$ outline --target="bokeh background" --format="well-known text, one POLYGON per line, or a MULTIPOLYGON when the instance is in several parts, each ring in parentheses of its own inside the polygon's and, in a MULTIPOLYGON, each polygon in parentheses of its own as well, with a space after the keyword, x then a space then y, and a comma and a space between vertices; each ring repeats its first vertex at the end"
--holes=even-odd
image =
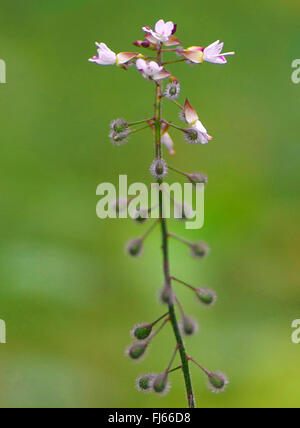
MULTIPOLYGON (((154 24, 161 17, 178 23, 178 36, 186 46, 197 44, 205 46, 218 39, 225 41, 225 50, 237 50, 227 67, 174 65, 169 68, 182 82, 182 102, 187 95, 215 140, 207 146, 188 146, 175 131, 177 157, 169 162, 188 171, 205 171, 210 178, 206 191, 206 225, 201 231, 186 231, 181 223, 171 221, 170 228, 188 239, 207 241, 213 250, 208 258, 200 262, 190 258, 186 248, 173 241, 171 249, 172 273, 197 285, 205 285, 215 289, 220 299, 212 311, 201 308, 186 290, 177 290, 186 310, 200 321, 200 334, 185 341, 189 352, 210 370, 218 369, 227 373, 232 383, 225 394, 216 396, 208 390, 202 373, 193 366, 192 371, 197 404, 201 407, 298 407, 300 403, 300 346, 291 343, 291 322, 300 316, 299 255, 299 104, 300 86, 291 82, 291 62, 300 56, 299 23, 300 5, 298 0, 220 1, 125 2, 120 0, 74 0, 28 1, 2 0, 0 20, 1 35, 0 56, 7 64, 7 84, 0 85, 1 128, 0 171, 1 195, 0 318, 6 320, 8 344, 0 346, 0 407, 183 407, 186 403, 181 373, 172 375, 173 390, 165 397, 139 394, 134 388, 134 379, 143 372, 164 370, 174 346, 174 338, 168 328, 156 339, 148 359, 135 366, 123 356, 124 348, 130 343, 129 330, 137 322, 154 320, 163 310, 156 297, 163 282, 159 230, 150 236, 142 259, 132 260, 124 253, 124 242, 143 233, 144 227, 127 220, 100 221, 95 214, 97 185, 104 181, 118 183, 118 174, 128 174, 130 182, 151 182, 148 169, 153 157, 151 133, 138 134, 123 148, 112 147, 107 137, 109 120, 121 116, 133 121, 153 114, 153 86, 132 69, 126 73, 116 67, 102 68, 88 63, 87 59, 95 54, 94 41, 105 41, 115 51, 133 50, 131 42, 142 37, 141 26, 154 24)), ((176 120, 177 107, 167 104, 164 111, 168 118, 176 120)))

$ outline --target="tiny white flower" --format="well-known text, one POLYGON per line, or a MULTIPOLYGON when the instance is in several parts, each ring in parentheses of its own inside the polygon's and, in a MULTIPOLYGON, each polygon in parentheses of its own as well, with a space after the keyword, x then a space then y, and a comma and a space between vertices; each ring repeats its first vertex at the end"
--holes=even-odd
POLYGON ((170 73, 166 71, 165 69, 156 62, 154 61, 149 62, 142 59, 138 59, 136 62, 136 66, 137 70, 141 72, 145 78, 156 80, 158 80, 166 78, 170 76, 170 73))
POLYGON ((132 52, 121 52, 117 54, 107 47, 106 43, 96 43, 98 56, 94 56, 93 58, 89 59, 89 62, 95 63, 102 66, 113 65, 117 65, 121 67, 126 68, 124 66, 138 56, 138 53, 132 52))
POLYGON ((138 59, 136 62, 136 66, 138 70, 143 72, 146 75, 150 77, 152 77, 163 70, 163 67, 158 65, 157 62, 154 61, 148 62, 142 59, 138 59))
POLYGON ((143 31, 147 34, 151 34, 151 35, 156 41, 161 42, 163 43, 168 41, 171 35, 172 36, 173 35, 175 30, 176 30, 176 25, 172 22, 171 21, 167 22, 161 19, 156 23, 154 31, 149 27, 143 27, 143 31))
POLYGON ((218 39, 217 41, 213 43, 204 49, 203 57, 204 61, 216 64, 223 65, 227 63, 226 56, 230 56, 235 55, 235 52, 222 53, 223 48, 225 43, 221 43, 218 39))
POLYGON ((117 55, 110 49, 109 49, 105 43, 95 43, 98 48, 98 56, 94 56, 93 58, 89 59, 89 63, 90 62, 96 63, 103 66, 110 65, 115 65, 117 60, 117 55))
POLYGON ((201 137, 200 139, 201 144, 206 144, 213 139, 208 133, 206 129, 203 125, 201 121, 199 120, 195 121, 197 122, 191 126, 196 129, 200 132, 201 137))

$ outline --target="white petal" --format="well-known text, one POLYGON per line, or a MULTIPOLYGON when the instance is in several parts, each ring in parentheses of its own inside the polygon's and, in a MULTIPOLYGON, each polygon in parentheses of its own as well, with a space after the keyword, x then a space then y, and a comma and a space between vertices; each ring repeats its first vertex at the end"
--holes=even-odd
POLYGON ((174 143, 172 139, 168 133, 164 133, 166 134, 162 135, 161 140, 162 144, 164 144, 168 150, 170 155, 174 156, 176 154, 174 148, 174 143))
POLYGON ((206 129, 200 120, 197 120, 197 121, 194 126, 197 129, 202 133, 207 133, 207 130, 206 129))
POLYGON ((164 29, 165 23, 163 19, 162 19, 158 21, 155 26, 155 32, 161 34, 163 33, 164 29))
POLYGON ((164 35, 169 37, 172 33, 174 28, 174 23, 171 21, 170 21, 166 23, 164 29, 164 35))
POLYGON ((136 66, 137 70, 141 71, 142 70, 144 71, 146 67, 146 61, 142 59, 138 59, 136 62, 136 66))

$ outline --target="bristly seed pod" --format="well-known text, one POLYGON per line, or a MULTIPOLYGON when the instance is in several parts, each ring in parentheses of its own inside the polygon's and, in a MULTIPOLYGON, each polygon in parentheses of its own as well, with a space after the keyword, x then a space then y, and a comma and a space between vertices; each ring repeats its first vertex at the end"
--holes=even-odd
POLYGON ((168 166, 166 162, 162 159, 155 159, 151 165, 150 170, 151 175, 156 179, 162 179, 166 177, 168 173, 168 166))
POLYGON ((211 372, 208 376, 208 385, 211 390, 215 393, 219 393, 224 392, 224 391, 229 383, 229 381, 226 375, 220 372, 211 372))
POLYGON ((202 140, 202 136, 199 130, 195 128, 192 127, 185 130, 185 141, 190 144, 197 144, 201 142, 202 140))
POLYGON ((184 109, 182 109, 179 114, 179 117, 182 122, 187 123, 187 119, 186 118, 184 109))
POLYGON ((191 318, 186 315, 184 315, 180 324, 181 331, 186 335, 189 336, 193 335, 197 333, 199 328, 197 321, 191 318))
POLYGON ((155 376, 154 374, 150 373, 151 374, 146 374, 139 376, 136 380, 136 387, 139 392, 141 392, 148 393, 153 391, 153 387, 152 387, 155 376))
POLYGON ((112 144, 116 146, 120 146, 128 142, 128 139, 131 132, 130 129, 126 129, 122 132, 116 133, 118 132, 112 131, 110 132, 109 136, 111 139, 112 144))
POLYGON ((126 355, 132 359, 137 361, 141 359, 144 355, 148 345, 148 342, 146 341, 138 341, 129 346, 126 351, 126 355))
POLYGON ((202 183, 207 184, 208 182, 208 178, 205 174, 199 173, 191 173, 193 174, 188 174, 188 176, 189 180, 193 183, 202 183))
POLYGON ((153 326, 150 324, 137 324, 133 329, 131 332, 131 335, 135 338, 139 340, 143 340, 147 339, 150 335, 152 331, 153 326))
POLYGON ((113 120, 110 125, 111 130, 115 133, 118 134, 122 133, 128 129, 128 123, 123 119, 115 119, 117 120, 113 120))
POLYGON ((143 248, 143 240, 139 238, 136 239, 132 240, 131 240, 127 245, 126 249, 129 255, 130 255, 133 257, 137 257, 140 255, 141 255, 143 248))
POLYGON ((212 290, 207 288, 197 288, 195 291, 200 303, 201 303, 206 306, 213 306, 215 303, 217 299, 216 293, 212 290))
POLYGON ((175 82, 170 83, 167 85, 165 90, 164 95, 167 99, 175 100, 179 97, 181 89, 180 83, 177 81, 178 82, 173 81, 175 82))
POLYGON ((165 304, 170 305, 174 304, 175 300, 175 296, 173 291, 171 287, 167 284, 165 284, 163 288, 160 292, 160 295, 159 295, 161 303, 165 304))
POLYGON ((168 393, 170 389, 170 384, 168 381, 168 377, 166 373, 164 373, 156 375, 153 381, 153 389, 157 394, 164 395, 168 393))
POLYGON ((193 257, 198 258, 204 258, 209 252, 209 248, 205 243, 201 242, 198 242, 191 244, 191 252, 193 257))

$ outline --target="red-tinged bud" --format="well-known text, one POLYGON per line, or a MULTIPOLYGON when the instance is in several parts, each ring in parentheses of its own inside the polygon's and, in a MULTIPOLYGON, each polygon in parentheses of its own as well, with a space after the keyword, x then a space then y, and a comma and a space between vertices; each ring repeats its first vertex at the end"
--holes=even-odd
POLYGON ((173 35, 172 34, 169 38, 169 40, 165 42, 164 43, 165 46, 168 47, 181 45, 181 42, 173 35))
POLYGON ((169 80, 172 84, 174 82, 175 83, 179 83, 179 81, 175 76, 171 76, 169 79, 169 80))
POLYGON ((188 99, 186 99, 184 107, 184 112, 186 121, 190 124, 192 124, 196 122, 199 118, 197 113, 190 103, 188 99))
POLYGON ((134 42, 133 41, 133 45, 138 47, 149 48, 151 44, 148 40, 138 40, 134 42))

